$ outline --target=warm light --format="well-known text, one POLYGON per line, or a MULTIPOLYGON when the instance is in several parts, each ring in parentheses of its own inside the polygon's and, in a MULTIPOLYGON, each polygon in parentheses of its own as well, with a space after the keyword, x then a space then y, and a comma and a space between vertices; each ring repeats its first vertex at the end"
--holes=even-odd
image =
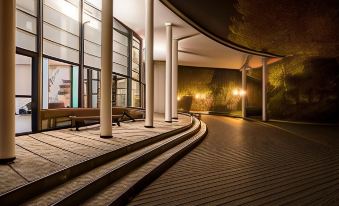
POLYGON ((197 93, 195 96, 196 99, 205 99, 206 98, 206 94, 203 94, 197 93))
POLYGON ((241 89, 233 89, 232 92, 233 96, 245 96, 246 95, 246 91, 241 89))
POLYGON ((181 97, 179 96, 177 96, 177 101, 180 101, 181 99, 181 97))
POLYGON ((238 96, 239 94, 239 93, 238 89, 233 89, 232 93, 234 96, 238 96))
POLYGON ((246 91, 244 90, 240 90, 239 95, 241 96, 245 96, 246 95, 246 91))

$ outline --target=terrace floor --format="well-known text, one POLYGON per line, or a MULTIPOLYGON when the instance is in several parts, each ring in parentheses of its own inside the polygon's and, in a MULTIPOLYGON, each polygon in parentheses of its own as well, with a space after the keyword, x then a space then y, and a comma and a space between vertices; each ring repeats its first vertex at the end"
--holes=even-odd
POLYGON ((63 129, 39 133, 16 137, 16 159, 14 163, 6 165, 0 165, 0 194, 4 193, 15 188, 33 181, 80 162, 118 149, 146 139, 151 138, 160 134, 180 128, 190 124, 190 117, 179 114, 179 120, 170 124, 165 122, 163 115, 155 114, 154 128, 144 128, 144 121, 128 122, 122 122, 121 127, 113 126, 113 138, 109 139, 103 139, 99 137, 100 133, 99 124, 81 128, 77 131, 69 129, 63 129))
POLYGON ((133 199, 130 205, 262 205, 339 205, 339 139, 338 126, 321 126, 315 127, 311 125, 265 124, 253 121, 247 121, 240 118, 233 118, 218 116, 202 116, 202 120, 207 124, 209 132, 204 141, 147 187, 137 196, 133 199))

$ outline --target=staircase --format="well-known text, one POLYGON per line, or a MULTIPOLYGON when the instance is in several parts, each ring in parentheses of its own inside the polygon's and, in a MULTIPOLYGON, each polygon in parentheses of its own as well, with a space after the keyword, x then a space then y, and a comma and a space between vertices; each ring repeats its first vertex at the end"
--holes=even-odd
POLYGON ((139 192, 183 156, 200 143, 207 134, 207 128, 205 124, 196 118, 192 116, 192 123, 186 128, 160 136, 146 142, 139 142, 131 148, 125 148, 121 151, 114 151, 114 154, 105 154, 83 162, 52 174, 6 193, 0 196, 0 205, 16 205, 20 204, 25 205, 77 205, 81 204, 88 205, 124 205, 139 192))

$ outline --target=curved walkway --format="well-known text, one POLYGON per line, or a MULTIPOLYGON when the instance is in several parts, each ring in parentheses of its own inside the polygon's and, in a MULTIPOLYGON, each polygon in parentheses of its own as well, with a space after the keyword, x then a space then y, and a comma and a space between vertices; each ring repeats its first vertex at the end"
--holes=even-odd
POLYGON ((203 121, 208 124, 209 133, 205 140, 196 148, 177 163, 133 199, 130 205, 252 205, 339 205, 339 151, 337 147, 328 146, 314 142, 268 125, 233 118, 212 116, 203 116, 203 121))

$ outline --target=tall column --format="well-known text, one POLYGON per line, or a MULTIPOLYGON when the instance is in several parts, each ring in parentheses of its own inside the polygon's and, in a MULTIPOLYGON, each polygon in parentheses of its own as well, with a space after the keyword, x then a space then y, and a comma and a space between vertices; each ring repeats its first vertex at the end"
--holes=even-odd
POLYGON ((178 99, 177 101, 177 96, 178 78, 178 41, 177 39, 173 39, 172 46, 172 119, 178 119, 177 105, 178 99))
POLYGON ((262 71, 262 121, 267 121, 268 117, 267 119, 267 60, 264 56, 262 59, 263 70, 262 71))
POLYGON ((113 37, 113 0, 102 0, 102 26, 101 39, 102 43, 101 52, 102 56, 101 63, 101 80, 100 99, 101 97, 100 104, 100 136, 103 138, 112 138, 112 71, 113 37))
POLYGON ((165 121, 171 123, 172 121, 172 24, 170 23, 165 23, 166 27, 166 38, 167 36, 166 45, 166 72, 165 90, 165 121))
POLYGON ((150 128, 154 127, 153 126, 154 112, 154 76, 153 53, 153 45, 154 37, 153 33, 154 15, 154 0, 145 0, 146 17, 145 20, 145 58, 146 80, 146 96, 145 127, 150 128))
POLYGON ((246 70, 245 66, 242 70, 242 92, 240 93, 242 98, 242 117, 245 118, 246 116, 246 89, 247 85, 246 78, 246 70))
POLYGON ((16 0, 6 0, 4 1, 0 1, 0 99, 1 97, 0 104, 0 163, 6 163, 15 160, 15 65, 16 43, 15 39, 16 35, 16 0))

